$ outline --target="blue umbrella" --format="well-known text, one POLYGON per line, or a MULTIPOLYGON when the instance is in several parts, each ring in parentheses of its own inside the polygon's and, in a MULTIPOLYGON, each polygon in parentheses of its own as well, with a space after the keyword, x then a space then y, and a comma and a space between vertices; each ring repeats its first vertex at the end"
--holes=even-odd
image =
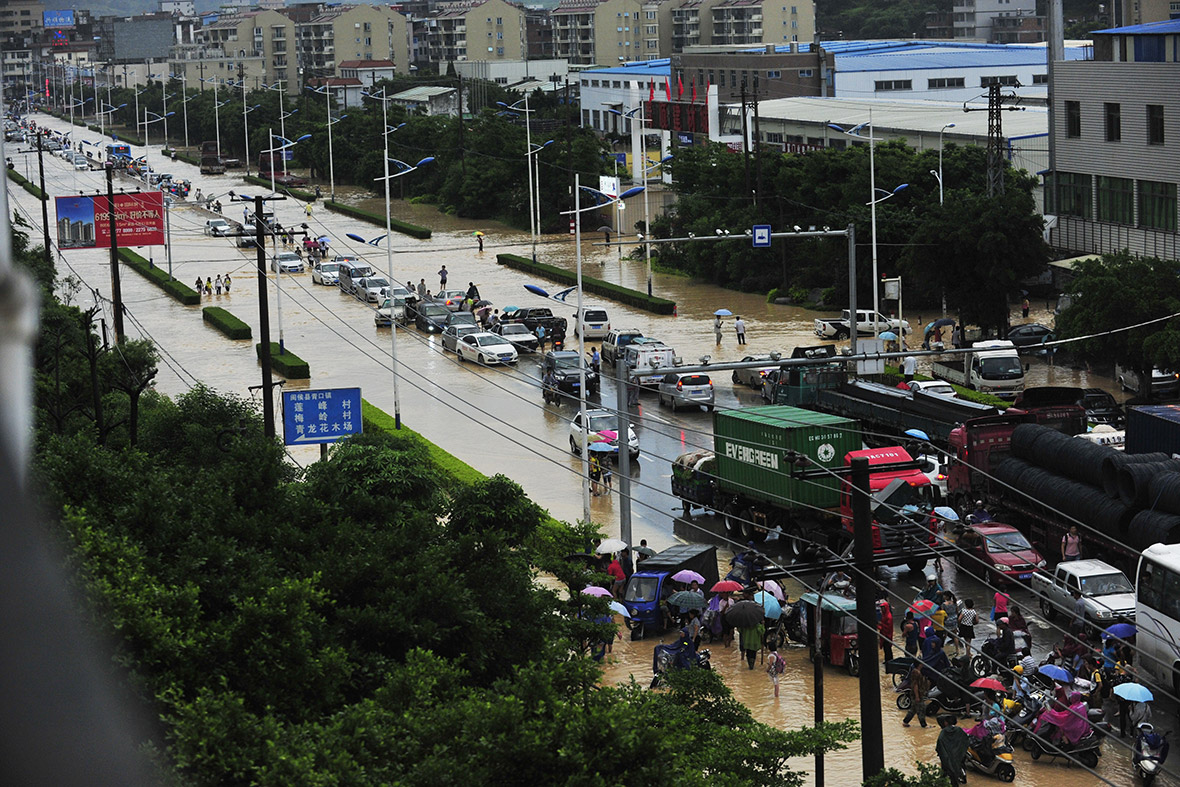
POLYGON ((1039 667, 1038 672, 1053 680, 1068 684, 1073 681, 1073 676, 1069 671, 1059 666, 1052 664, 1044 664, 1039 667))
POLYGON ((894 332, 890 331, 886 331, 879 334, 879 338, 886 341, 896 341, 898 337, 894 332))
POLYGON ((1154 698, 1152 692, 1146 687, 1137 683, 1124 683, 1114 687, 1113 693, 1117 696, 1125 700, 1132 702, 1151 702, 1154 698))
POLYGON ((913 428, 905 431, 904 434, 911 437, 922 440, 929 441, 930 439, 927 433, 919 429, 913 428))
POLYGON ((765 617, 776 620, 780 618, 782 614, 782 609, 780 604, 776 598, 770 593, 763 591, 759 591, 753 595, 753 601, 763 607, 765 617))
POLYGON ((1114 637, 1120 639, 1128 639, 1135 636, 1137 632, 1137 628, 1134 624, 1124 623, 1117 623, 1107 628, 1102 635, 1103 639, 1114 637))
POLYGON ((948 506, 938 506, 933 509, 933 513, 937 516, 948 521, 959 521, 960 518, 957 512, 952 508, 948 506))
POLYGON ((715 311, 714 316, 724 317, 731 316, 733 314, 730 310, 722 308, 715 311))
POLYGON ((604 453, 611 453, 617 451, 617 446, 613 446, 605 441, 599 441, 590 444, 589 449, 591 452, 604 453))

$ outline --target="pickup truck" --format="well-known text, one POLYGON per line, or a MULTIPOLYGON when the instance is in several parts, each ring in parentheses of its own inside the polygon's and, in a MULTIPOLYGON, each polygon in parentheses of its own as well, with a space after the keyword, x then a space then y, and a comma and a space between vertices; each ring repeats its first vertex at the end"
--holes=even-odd
MULTIPOLYGON (((857 310, 857 328, 858 334, 874 334, 874 321, 877 327, 877 333, 889 331, 897 332, 901 330, 906 334, 912 333, 908 321, 887 318, 877 312, 875 322, 873 310, 857 310)), ((840 318, 818 318, 814 320, 814 333, 821 338, 844 339, 850 337, 849 326, 849 310, 844 310, 840 318)))
POLYGON ((568 321, 564 318, 554 316, 550 308, 544 307, 525 307, 516 309, 504 313, 501 318, 501 322, 516 323, 524 324, 534 334, 539 326, 545 326, 547 340, 555 334, 565 336, 568 321))
POLYGON ((1033 592, 1040 597, 1040 609, 1048 620, 1053 621, 1059 613, 1068 620, 1074 616, 1075 604, 1071 591, 1080 589, 1085 605, 1087 623, 1103 630, 1117 621, 1135 622, 1136 598, 1134 588, 1125 575, 1115 567, 1101 560, 1088 559, 1058 563, 1051 577, 1046 571, 1032 575, 1033 592))
POLYGON ((1012 342, 1005 340, 977 341, 969 352, 933 361, 931 368, 933 377, 968 388, 1008 399, 1014 399, 1024 388, 1024 367, 1012 342))

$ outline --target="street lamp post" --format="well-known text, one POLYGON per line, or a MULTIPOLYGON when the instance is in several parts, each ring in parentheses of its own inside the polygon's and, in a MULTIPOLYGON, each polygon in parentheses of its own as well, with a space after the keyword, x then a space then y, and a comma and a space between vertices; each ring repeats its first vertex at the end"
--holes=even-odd
MULTIPOLYGON (((299 110, 296 109, 289 113, 285 112, 283 97, 283 85, 281 80, 277 80, 273 85, 262 84, 262 89, 278 93, 280 106, 280 136, 286 137, 285 126, 285 119, 299 110)), ((285 156, 283 162, 283 173, 287 176, 287 166, 285 156)))
MULTIPOLYGON (((257 109, 262 105, 258 104, 247 108, 243 101, 244 140, 245 150, 245 155, 246 175, 250 176, 250 160, 249 145, 248 122, 248 113, 257 109)), ((243 80, 243 98, 245 94, 245 84, 243 80)))
POLYGON ((526 163, 532 177, 533 188, 530 194, 530 228, 535 227, 535 231, 532 236, 532 261, 537 262, 537 246, 541 230, 540 217, 540 204, 541 198, 539 180, 539 153, 555 141, 551 139, 540 145, 530 145, 530 149, 526 156, 526 163), (534 198, 536 207, 534 211, 534 198))
MULTIPOLYGON (((395 127, 388 126, 388 103, 390 99, 387 95, 384 87, 379 93, 362 92, 363 96, 380 101, 382 106, 383 126, 383 160, 384 172, 383 177, 376 179, 384 182, 385 191, 386 217, 387 269, 391 288, 394 284, 391 230, 391 207, 390 184, 392 179, 409 173, 435 160, 432 156, 424 158, 412 166, 404 162, 390 159, 388 155, 389 136, 406 125, 403 123, 395 127), (397 172, 390 173, 390 163, 397 165, 397 172)), ((397 320, 391 320, 391 369, 393 377, 395 428, 400 429, 401 423, 398 378, 397 343, 397 320)))
POLYGON ((207 78, 201 78, 202 83, 211 81, 213 85, 214 95, 215 125, 215 133, 217 156, 220 164, 221 158, 220 137, 219 108, 229 103, 229 99, 219 103, 218 98, 218 87, 219 81, 217 77, 211 77, 207 78))
POLYGON ((107 107, 97 113, 100 119, 100 134, 105 139, 105 116, 113 113, 127 106, 125 102, 118 106, 104 105, 107 107))
MULTIPOLYGON (((175 97, 175 94, 170 96, 167 92, 167 82, 162 80, 162 90, 163 112, 164 122, 163 127, 164 131, 163 146, 162 150, 166 155, 168 150, 168 129, 167 118, 169 115, 167 108, 167 100, 171 97, 175 97)), ((174 112, 170 114, 176 114, 174 112)))
POLYGON ((955 127, 956 123, 947 123, 940 129, 939 136, 939 163, 938 172, 936 177, 939 184, 939 191, 940 205, 943 204, 944 189, 943 184, 943 135, 946 129, 955 127))
POLYGON ((524 112, 526 122, 526 165, 528 181, 529 201, 530 236, 533 248, 533 263, 537 261, 536 255, 537 237, 539 233, 539 185, 535 192, 538 202, 537 208, 534 212, 534 179, 533 162, 530 157, 534 151, 534 147, 531 141, 531 115, 534 110, 529 109, 528 102, 529 98, 527 92, 524 98, 510 105, 504 102, 496 102, 508 112, 524 112))
POLYGON ((187 112, 187 104, 191 101, 194 96, 189 94, 187 90, 187 73, 182 71, 180 75, 173 74, 171 78, 179 78, 182 83, 182 94, 184 97, 182 101, 182 106, 184 114, 184 143, 186 151, 190 150, 188 119, 187 112))
MULTIPOLYGON (((836 124, 828 124, 832 129, 847 135, 868 140, 870 155, 870 201, 867 203, 871 211, 871 252, 873 292, 873 309, 872 320, 874 338, 880 334, 878 264, 876 206, 908 187, 908 184, 901 184, 891 191, 879 189, 875 186, 875 145, 878 140, 874 135, 870 110, 868 121, 847 130, 836 124), (868 131, 867 137, 861 132, 867 125, 868 131)), ((857 316, 853 313, 850 317, 850 333, 857 331, 857 316)))
MULTIPOLYGON (((650 208, 647 188, 648 182, 647 177, 649 172, 663 165, 672 159, 672 155, 663 156, 658 162, 652 162, 647 158, 646 144, 641 144, 638 149, 641 156, 641 161, 635 164, 641 167, 644 198, 644 239, 650 238, 650 208)), ((609 107, 607 111, 619 116, 634 120, 635 113, 639 113, 639 124, 636 128, 641 139, 646 125, 644 106, 642 101, 638 107, 617 109, 609 107)), ((647 292, 650 298, 653 291, 651 252, 650 244, 645 243, 646 280, 647 292)), ((633 144, 633 156, 635 148, 633 144)))
POLYGON ((333 119, 331 112, 333 98, 330 89, 326 85, 319 89, 313 88, 309 86, 307 89, 315 93, 324 95, 326 100, 326 107, 328 136, 330 183, 330 199, 335 202, 334 181, 334 162, 333 145, 332 126, 348 116, 345 114, 333 119))
MULTIPOLYGON (((634 187, 612 198, 597 189, 581 186, 580 173, 575 175, 575 208, 562 214, 573 216, 575 229, 577 302, 576 309, 576 328, 579 344, 579 418, 582 430, 581 439, 581 454, 583 470, 583 498, 584 520, 587 524, 591 521, 590 502, 589 432, 586 414, 585 341, 582 277, 581 224, 580 214, 585 211, 596 210, 611 206, 643 191, 643 187, 634 187), (595 196, 595 204, 582 208, 581 197, 583 191, 595 196)), ((625 391, 628 379, 625 375, 615 382, 619 388, 617 422, 617 438, 621 496, 629 495, 630 465, 630 430, 625 391)), ((621 538, 630 544, 630 523, 629 518, 625 524, 621 521, 621 538)), ((629 500, 622 510, 629 510, 629 500)))
POLYGON ((145 108, 144 113, 143 127, 144 133, 144 144, 145 150, 144 154, 145 162, 147 161, 148 135, 148 128, 149 124, 165 120, 170 115, 174 115, 175 111, 163 115, 151 112, 145 108), (148 115, 154 115, 152 119, 148 119, 148 115))
MULTIPOLYGON (((282 324, 281 309, 281 281, 282 265, 278 263, 276 258, 274 266, 276 273, 276 302, 279 336, 280 354, 286 351, 282 324)), ((276 137, 273 133, 273 128, 267 130, 272 142, 276 140, 282 141, 280 145, 262 151, 263 156, 268 154, 273 162, 273 153, 277 151, 285 151, 300 142, 310 138, 310 134, 305 135, 293 141, 280 137, 276 137)), ((275 186, 275 171, 273 165, 270 167, 272 188, 272 195, 277 193, 275 186)), ((255 222, 264 221, 265 216, 255 216, 255 222)))
MULTIPOLYGON (((137 124, 136 133, 139 134, 140 113, 139 110, 139 96, 148 91, 148 87, 146 84, 144 88, 135 92, 135 112, 137 124)), ((147 79, 149 81, 156 75, 148 74, 147 79)))

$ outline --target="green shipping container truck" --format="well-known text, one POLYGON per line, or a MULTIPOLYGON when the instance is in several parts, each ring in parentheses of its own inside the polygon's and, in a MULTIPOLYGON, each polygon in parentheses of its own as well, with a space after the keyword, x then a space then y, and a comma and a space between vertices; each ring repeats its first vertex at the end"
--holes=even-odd
POLYGON ((764 537, 767 529, 782 527, 785 531, 795 524, 794 511, 804 510, 814 519, 815 508, 836 509, 840 502, 840 479, 835 476, 825 479, 797 479, 790 476, 795 467, 788 458, 789 451, 805 456, 816 466, 838 468, 843 466, 846 454, 862 447, 861 427, 856 420, 787 406, 767 406, 715 412, 714 425, 716 490, 713 496, 718 510, 726 515, 726 529, 733 535, 740 534, 748 540, 764 537))

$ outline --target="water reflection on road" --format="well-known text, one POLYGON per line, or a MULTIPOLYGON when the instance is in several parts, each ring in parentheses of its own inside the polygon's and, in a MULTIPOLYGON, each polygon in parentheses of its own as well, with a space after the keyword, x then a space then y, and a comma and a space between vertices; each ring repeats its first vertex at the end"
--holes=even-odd
MULTIPOLYGON (((568 421, 575 407, 542 404, 536 358, 523 358, 516 369, 477 369, 442 352, 439 340, 410 328, 397 331, 402 416, 407 425, 485 473, 507 472, 539 503, 561 519, 581 518, 580 463, 568 450, 568 421)), ((311 364, 312 380, 288 382, 287 388, 360 386, 366 399, 391 414, 395 410, 390 366, 391 329, 373 326, 373 308, 333 288, 314 286, 308 274, 284 276, 277 286, 273 273, 268 280, 272 339, 279 335, 277 292, 281 291, 281 327, 284 344, 311 364)), ((721 360, 818 343, 811 326, 818 312, 767 303, 765 298, 656 272, 654 293, 677 301, 677 316, 658 316, 590 296, 586 301, 607 306, 614 327, 633 327, 667 342, 688 362, 706 354, 721 360), (718 348, 712 335, 711 314, 722 306, 747 319, 749 344, 739 352, 730 328, 718 348)), ((442 214, 430 206, 394 202, 394 217, 433 227, 430 241, 393 236, 394 278, 437 288, 439 267, 448 267, 451 287, 464 288, 472 280, 497 307, 544 304, 522 287, 534 279, 495 263, 496 252, 530 253, 528 234, 491 222, 473 222, 442 214), (485 251, 479 252, 472 232, 485 231, 485 251)), ((256 397, 260 376, 252 341, 231 342, 201 320, 199 308, 182 306, 124 267, 122 293, 128 308, 128 335, 153 337, 165 355, 157 386, 167 394, 180 394, 198 379, 223 392, 256 397)), ((646 538, 657 550, 682 539, 700 540, 717 527, 710 517, 674 521, 680 505, 669 493, 670 460, 687 448, 712 446, 710 415, 701 411, 666 412, 645 395, 635 416, 643 453, 634 468, 634 539, 646 538)), ((231 294, 203 299, 201 306, 222 306, 258 330, 257 274, 253 255, 237 249, 231 240, 206 237, 201 231, 210 213, 180 202, 172 211, 172 268, 181 282, 231 273, 234 283, 231 294)), ((736 653, 714 645, 714 665, 761 721, 789 728, 811 722, 811 668, 802 652, 791 650, 781 698, 774 701, 765 672, 746 670, 736 653)), ((296 201, 274 203, 277 220, 287 227, 307 223, 311 232, 330 236, 334 251, 362 254, 378 271, 386 272, 386 250, 348 241, 346 232, 373 239, 382 229, 314 206, 310 217, 296 201)), ((913 761, 932 759, 935 731, 903 728, 894 716, 892 687, 884 687, 886 762, 911 771, 913 761)), ((602 237, 595 233, 583 239, 585 273, 641 290, 646 285, 643 261, 619 258, 616 250, 593 245, 602 237)), ((228 218, 241 220, 241 204, 229 202, 228 193, 257 192, 234 175, 204 176, 181 162, 161 162, 158 147, 150 156, 157 166, 189 180, 206 194, 220 195, 228 218)), ((607 680, 650 679, 652 639, 617 643, 607 665, 607 680)), ((1112 388, 1109 377, 1032 359, 1029 383, 1112 388)), ((1077 768, 1032 762, 1017 754, 1018 783, 1050 787, 1093 780, 1077 768)), ((857 681, 831 669, 824 689, 828 718, 858 716, 857 681)), ((71 251, 66 259, 73 272, 109 298, 110 276, 106 251, 71 251)), ((65 193, 75 178, 79 191, 91 192, 103 186, 101 173, 76 173, 58 158, 45 158, 51 193, 65 193)), ((855 748, 828 758, 828 784, 859 784, 859 755, 855 748)), ((715 378, 718 407, 757 405, 757 391, 734 385, 723 372, 715 378)), ((546 235, 540 248, 543 260, 572 270, 575 256, 571 238, 546 235)), ((593 497, 592 514, 610 535, 618 534, 618 498, 593 497)), ((1125 756, 1105 756, 1099 770, 1117 784, 1129 783, 1125 756)), ((23 217, 39 226, 40 206, 19 188, 8 193, 23 217)), ((338 186, 339 199, 381 210, 383 204, 338 186)), ((319 458, 316 447, 291 448, 293 459, 305 465, 319 458)), ((1051 313, 1038 303, 1030 320, 1051 323, 1051 313)), ((163 248, 138 250, 164 268, 163 248)), ((606 380, 601 401, 614 403, 614 385, 606 380)), ((573 307, 552 304, 557 313, 572 318, 573 307)), ((983 589, 964 577, 962 586, 982 595, 983 589)), ((88 306, 92 297, 84 289, 74 300, 88 306)), ((935 314, 906 315, 915 324, 935 314)), ((46 124, 64 130, 67 124, 51 119, 46 124)))

